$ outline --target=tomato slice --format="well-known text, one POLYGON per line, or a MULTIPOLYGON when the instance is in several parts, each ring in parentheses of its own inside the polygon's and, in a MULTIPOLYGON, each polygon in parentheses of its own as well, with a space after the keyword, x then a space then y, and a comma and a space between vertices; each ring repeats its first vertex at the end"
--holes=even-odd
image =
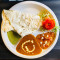
POLYGON ((55 21, 53 19, 47 18, 46 17, 45 21, 42 22, 43 28, 49 30, 53 29, 55 26, 55 21))

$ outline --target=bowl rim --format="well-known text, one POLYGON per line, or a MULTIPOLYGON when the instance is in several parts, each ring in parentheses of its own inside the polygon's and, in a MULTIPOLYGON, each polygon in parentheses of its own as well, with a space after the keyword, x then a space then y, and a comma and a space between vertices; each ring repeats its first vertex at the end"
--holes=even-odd
MULTIPOLYGON (((14 55, 24 58, 29 59, 33 59, 41 57, 45 55, 51 51, 57 42, 59 35, 59 29, 57 29, 57 33, 56 38, 54 42, 47 52, 46 52, 40 56, 40 54, 38 55, 31 56, 23 55, 19 53, 19 55, 17 51, 15 52, 14 53, 11 49, 13 48, 9 48, 4 40, 3 36, 2 35, 2 30, 1 28, 1 33, 2 39, 5 45, 8 49, 8 50, 14 54, 14 55)), ((23 1, 25 2, 20 2, 12 6, 9 10, 10 10, 15 6, 19 4, 29 4, 30 3, 39 5, 43 7, 49 11, 54 17, 54 19, 56 19, 57 24, 58 22, 58 27, 59 25, 58 20, 56 16, 52 10, 47 6, 44 4, 40 2, 32 1, 23 1)), ((1 27, 2 29, 2 25, 1 23, 1 27)))

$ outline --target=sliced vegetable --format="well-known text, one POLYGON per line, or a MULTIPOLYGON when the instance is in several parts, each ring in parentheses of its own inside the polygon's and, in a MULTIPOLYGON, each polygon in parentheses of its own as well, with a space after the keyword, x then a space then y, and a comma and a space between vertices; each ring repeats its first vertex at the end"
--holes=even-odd
POLYGON ((7 35, 9 39, 9 40, 13 45, 17 43, 19 40, 21 36, 17 34, 17 33, 13 31, 9 31, 8 33, 7 31, 7 35))
POLYGON ((42 22, 43 28, 46 28, 44 29, 50 30, 54 28, 55 26, 55 21, 53 19, 47 18, 46 17, 45 21, 42 22))
POLYGON ((57 25, 59 24, 55 23, 55 26, 52 30, 52 32, 57 32, 57 30, 58 28, 60 32, 60 26, 57 25))
POLYGON ((40 10, 42 11, 38 14, 44 22, 45 18, 49 17, 50 18, 54 19, 51 13, 47 10, 40 10))

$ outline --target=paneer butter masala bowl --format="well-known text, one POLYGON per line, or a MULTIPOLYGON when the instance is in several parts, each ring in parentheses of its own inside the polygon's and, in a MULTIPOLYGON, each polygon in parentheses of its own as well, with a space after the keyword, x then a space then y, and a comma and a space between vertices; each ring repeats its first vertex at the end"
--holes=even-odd
POLYGON ((57 18, 51 9, 45 5, 41 3, 33 1, 24 1, 26 2, 22 2, 15 5, 8 10, 4 9, 3 9, 2 13, 2 17, 1 32, 2 38, 4 43, 9 50, 14 54, 18 56, 23 58, 32 59, 44 56, 45 55, 52 50, 52 49, 55 45, 58 39, 59 34, 59 30, 58 27, 59 29, 59 24, 57 18))

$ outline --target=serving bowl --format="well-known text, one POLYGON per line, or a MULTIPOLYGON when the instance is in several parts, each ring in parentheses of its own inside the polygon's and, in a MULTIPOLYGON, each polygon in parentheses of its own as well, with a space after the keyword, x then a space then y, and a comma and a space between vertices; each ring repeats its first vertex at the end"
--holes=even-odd
MULTIPOLYGON (((38 13, 42 10, 46 9, 51 13, 55 20, 57 24, 58 27, 59 25, 58 20, 55 14, 54 13, 49 7, 42 3, 33 1, 25 1, 23 2, 17 3, 17 4, 13 6, 8 10, 17 10, 29 13, 33 13, 36 14, 38 13)), ((51 51, 55 45, 58 39, 59 33, 59 29, 57 29, 56 37, 53 43, 54 44, 50 44, 52 45, 48 48, 42 51, 40 54, 31 56, 21 54, 16 51, 16 45, 12 45, 9 40, 7 34, 7 32, 4 32, 1 28, 1 33, 2 39, 5 45, 8 49, 10 51, 17 56, 28 59, 33 59, 41 57, 45 55, 51 51)), ((2 25, 1 26, 2 28, 2 25)))

